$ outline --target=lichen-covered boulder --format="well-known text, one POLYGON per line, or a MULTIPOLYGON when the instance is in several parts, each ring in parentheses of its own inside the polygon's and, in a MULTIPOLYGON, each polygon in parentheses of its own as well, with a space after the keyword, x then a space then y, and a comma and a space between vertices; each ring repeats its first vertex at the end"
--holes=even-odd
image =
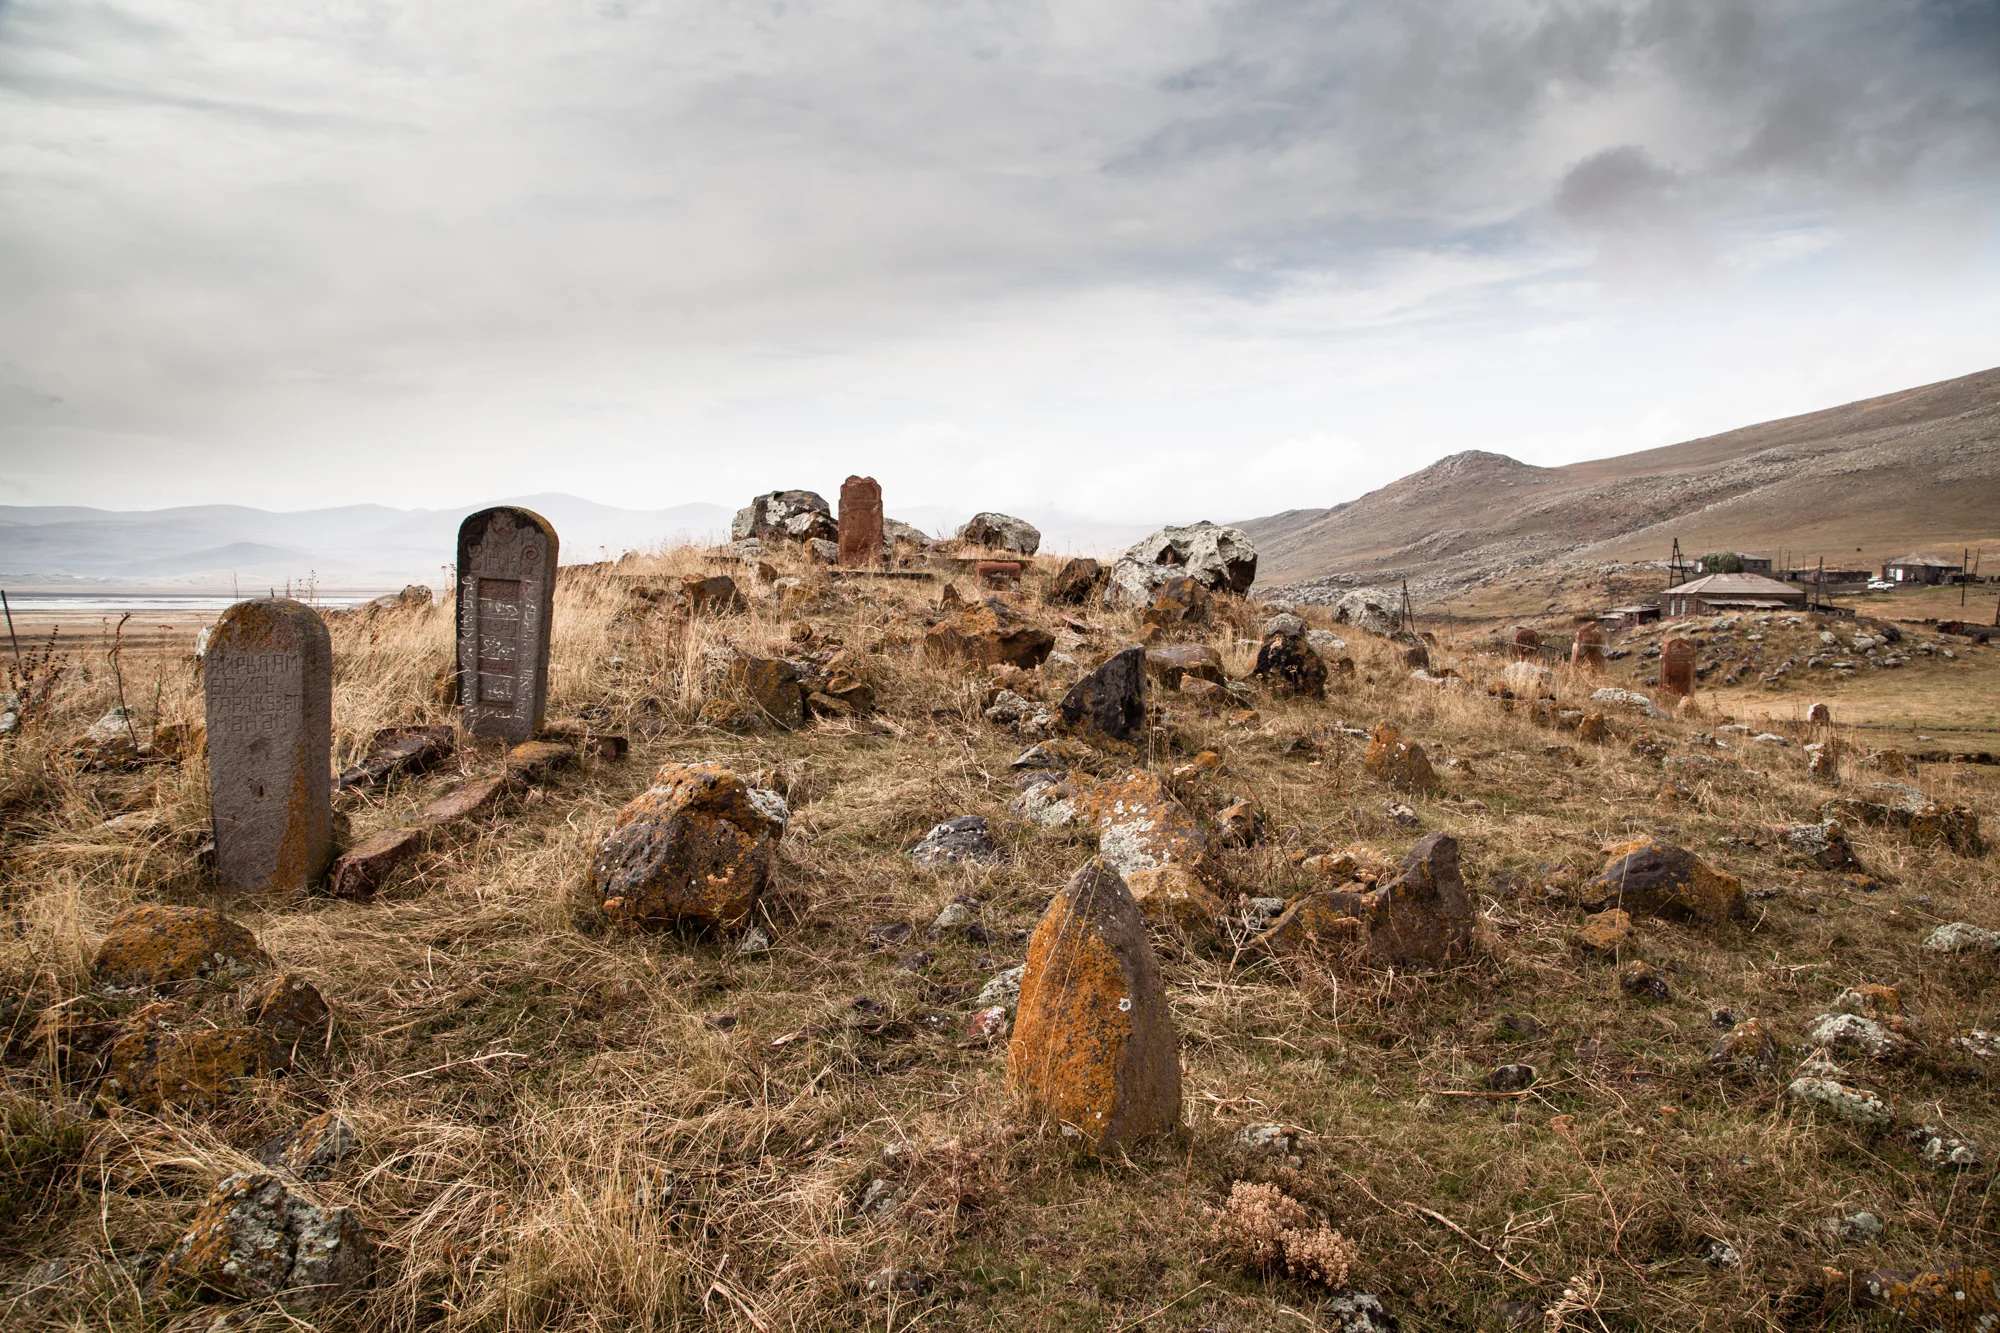
POLYGON ((195 981, 232 979, 267 970, 273 962, 247 927, 212 909, 146 903, 125 912, 112 923, 93 960, 92 973, 96 985, 109 990, 129 990, 195 981))
POLYGON ((1615 958, 1621 949, 1630 943, 1634 934, 1630 913, 1615 908, 1590 915, 1578 928, 1571 939, 1572 946, 1581 953, 1601 958, 1615 958))
POLYGON ((797 667, 788 660, 740 657, 733 660, 730 667, 731 677, 763 714, 779 726, 796 730, 804 724, 806 713, 806 692, 797 667))
POLYGON ((1435 791, 1441 784, 1421 745, 1405 739, 1399 729, 1388 723, 1381 723, 1373 734, 1363 764, 1371 774, 1397 790, 1421 793, 1435 791))
POLYGON ((274 1296, 291 1309, 312 1309, 332 1304, 366 1287, 372 1278, 375 1257, 361 1225, 350 1208, 323 1208, 291 1190, 275 1175, 259 1172, 230 1175, 215 1187, 191 1225, 162 1263, 161 1283, 184 1284, 243 1300, 274 1296))
POLYGON ((1333 617, 1336 623, 1351 625, 1364 631, 1385 636, 1394 632, 1400 624, 1400 600, 1394 592, 1372 588, 1354 590, 1345 594, 1334 604, 1333 617))
POLYGON ((1179 1127, 1181 1098, 1178 1043, 1164 989, 1139 910, 1123 880, 1099 859, 1081 869, 1051 904, 1031 938, 1007 1065, 1007 1089, 1028 1111, 1053 1117, 1099 1151, 1179 1127))
POLYGON ((815 492, 788 489, 757 496, 748 507, 737 512, 732 521, 732 540, 739 542, 749 540, 805 543, 814 540, 837 541, 837 524, 826 500, 815 492))
POLYGON ((1369 960, 1379 966, 1438 967, 1467 952, 1472 944, 1473 907, 1460 870, 1458 841, 1445 833, 1433 833, 1418 842, 1405 857, 1394 880, 1371 889, 1360 883, 1346 888, 1317 890, 1293 901, 1256 943, 1261 947, 1287 951, 1313 943, 1358 941, 1364 943, 1369 960))
POLYGON ((668 764, 659 771, 652 787, 621 809, 593 864, 593 881, 606 917, 621 927, 659 928, 680 924, 729 927, 745 919, 770 881, 778 843, 788 820, 788 810, 778 793, 750 786, 726 766, 668 764))
POLYGON ((1792 826, 1781 832, 1781 840, 1789 854, 1819 869, 1833 871, 1861 868, 1861 863, 1854 854, 1841 824, 1833 819, 1815 823, 1792 826))
POLYGON ((1239 529, 1204 522, 1183 527, 1164 527, 1128 549, 1113 566, 1109 576, 1105 602, 1114 607, 1146 606, 1154 590, 1169 577, 1186 576, 1210 591, 1245 594, 1255 581, 1257 554, 1253 540, 1239 529))
POLYGON ((244 1081, 264 1077, 283 1064, 284 1056, 268 1032, 256 1027, 174 1029, 154 1018, 118 1037, 107 1051, 99 1095, 106 1100, 151 1115, 170 1107, 196 1112, 216 1108, 230 1099, 244 1081))
POLYGON ((1586 905, 1596 910, 1615 907, 1637 915, 1713 923, 1745 917, 1747 909, 1741 883, 1733 876, 1708 866, 1688 850, 1648 838, 1616 847, 1603 871, 1582 891, 1586 905))
POLYGON ((1228 682, 1223 661, 1215 649, 1204 644, 1182 643, 1144 649, 1146 674, 1169 688, 1180 689, 1187 679, 1205 680, 1221 686, 1228 682))
POLYGON ((734 579, 727 575, 690 575, 683 576, 675 601, 675 610, 684 615, 720 615, 741 612, 746 609, 746 603, 734 579))
POLYGON ((957 531, 957 540, 968 545, 991 550, 999 550, 1026 556, 1033 556, 1039 548, 1041 534, 1034 526, 1021 519, 993 512, 978 513, 957 531))
POLYGON ((331 1021, 330 1009, 318 989, 305 977, 295 972, 284 971, 268 979, 254 990, 245 1006, 246 1016, 251 1025, 267 1031, 282 1050, 288 1051, 301 1046, 310 1048, 324 1040, 331 1021))
POLYGON ((924 636, 926 652, 935 658, 953 659, 984 667, 1005 664, 1028 670, 1039 667, 1054 648, 1054 633, 1031 624, 1020 612, 998 598, 990 598, 964 608, 931 626, 924 636))
POLYGON ((354 1129, 339 1112, 328 1110, 308 1119, 287 1137, 278 1141, 282 1146, 276 1155, 278 1163, 302 1180, 321 1181, 331 1178, 340 1163, 353 1153, 359 1142, 354 1129))
POLYGON ((1263 638, 1251 675, 1265 684, 1283 693, 1315 698, 1324 697, 1327 668, 1323 658, 1311 648, 1303 633, 1274 630, 1263 638))
POLYGON ((1128 888, 1144 919, 1149 922, 1192 933, 1212 930, 1216 921, 1225 914, 1226 908, 1218 896, 1180 864, 1170 864, 1159 868, 1137 871, 1126 877, 1128 888))
POLYGON ((1134 770, 1116 778, 1099 781, 1074 773, 1065 783, 1076 814, 1098 830, 1100 855, 1121 876, 1178 864, 1206 883, 1214 878, 1208 835, 1194 815, 1172 795, 1162 778, 1142 770, 1134 770))
POLYGON ((1143 735, 1146 720, 1145 697, 1147 650, 1135 646, 1122 649, 1074 684, 1065 695, 1059 707, 1065 723, 1088 734, 1128 743, 1143 735))
POLYGON ((934 825, 910 850, 911 859, 920 866, 934 868, 961 863, 992 865, 1001 860, 1001 851, 992 839, 986 818, 976 815, 965 815, 934 825))
POLYGON ((1776 1066, 1779 1055, 1777 1043, 1762 1022, 1754 1017, 1738 1023, 1718 1041, 1709 1054, 1709 1063, 1716 1068, 1746 1071, 1768 1070, 1776 1066))
POLYGON ((1097 560, 1086 557, 1075 557, 1065 561, 1050 584, 1046 593, 1047 600, 1058 605, 1084 605, 1104 582, 1105 572, 1103 567, 1097 560))

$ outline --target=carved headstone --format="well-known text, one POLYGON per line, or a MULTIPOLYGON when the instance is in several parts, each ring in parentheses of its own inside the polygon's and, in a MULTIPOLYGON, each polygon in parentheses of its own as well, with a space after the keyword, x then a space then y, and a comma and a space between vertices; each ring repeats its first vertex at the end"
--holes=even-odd
POLYGON ((881 491, 878 483, 871 477, 849 476, 843 484, 839 495, 838 534, 839 562, 844 567, 863 567, 883 564, 884 555, 884 527, 881 491))
POLYGON ((1604 668, 1605 635, 1602 629, 1593 622, 1578 626, 1574 639, 1572 650, 1572 666, 1578 670, 1594 673, 1602 672, 1604 668))
POLYGON ((1683 637, 1667 640, 1662 650, 1660 688, 1664 693, 1682 696, 1692 695, 1694 686, 1694 672, 1697 649, 1693 642, 1683 637))
POLYGON ((1518 628, 1514 636, 1510 659, 1514 661, 1526 661, 1538 659, 1540 653, 1541 641, 1540 635, 1532 628, 1518 628))
POLYGON ((218 874, 224 886, 233 892, 300 891, 314 884, 325 871, 331 853, 331 649, 329 632, 316 611, 290 599, 257 599, 229 607, 211 632, 203 665, 210 789, 218 874))
POLYGON ((978 561, 975 565, 975 581, 980 589, 990 591, 1000 591, 1017 587, 1022 573, 1022 563, 1018 561, 978 561))
POLYGON ((457 663, 464 728, 472 735, 518 744, 533 737, 541 721, 545 704, 558 541, 554 528, 542 517, 524 509, 501 507, 475 513, 462 522, 458 539, 457 663))

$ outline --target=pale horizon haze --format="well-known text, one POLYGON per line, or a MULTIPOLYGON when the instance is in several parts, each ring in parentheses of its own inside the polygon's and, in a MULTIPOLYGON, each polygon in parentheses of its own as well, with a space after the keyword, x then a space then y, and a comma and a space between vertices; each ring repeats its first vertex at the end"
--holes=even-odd
POLYGON ((1342 501, 1465 448, 1551 465, 1648 448, 1989 368, 2000 354, 2000 3, 1431 0, 1392 4, 1088 0, 1067 3, 311 3, 0 0, 0 505, 443 508, 550 491, 626 508, 743 504, 757 492, 877 476, 890 508, 1053 509, 1111 523, 1235 519, 1342 501))

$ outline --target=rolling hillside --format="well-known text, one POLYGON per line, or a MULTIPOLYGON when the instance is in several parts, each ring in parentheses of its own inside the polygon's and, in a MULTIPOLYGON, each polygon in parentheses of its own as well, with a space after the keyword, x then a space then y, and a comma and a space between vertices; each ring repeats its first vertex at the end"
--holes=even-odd
POLYGON ((1417 585, 1442 589, 1552 561, 1594 564, 1663 558, 1677 537, 1688 553, 1725 548, 1847 565, 1873 564, 1910 550, 2000 540, 2000 369, 1658 449, 1550 469, 1475 450, 1454 455, 1354 501, 1325 509, 1295 510, 1241 523, 1260 548, 1260 588, 1323 582, 1333 584, 1407 577, 1417 585))

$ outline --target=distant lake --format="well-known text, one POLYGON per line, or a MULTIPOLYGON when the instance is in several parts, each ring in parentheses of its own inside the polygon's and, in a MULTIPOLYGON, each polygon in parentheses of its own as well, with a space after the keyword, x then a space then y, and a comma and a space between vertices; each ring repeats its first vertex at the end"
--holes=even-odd
MULTIPOLYGON (((7 607, 17 616, 27 613, 43 614, 58 612, 74 615, 98 614, 115 615, 129 611, 141 615, 153 612, 206 613, 218 614, 245 598, 227 595, 201 594, 118 594, 97 592, 8 594, 7 607)), ((382 594, 365 592, 320 595, 313 598, 313 604, 330 609, 338 609, 360 605, 382 594)))

